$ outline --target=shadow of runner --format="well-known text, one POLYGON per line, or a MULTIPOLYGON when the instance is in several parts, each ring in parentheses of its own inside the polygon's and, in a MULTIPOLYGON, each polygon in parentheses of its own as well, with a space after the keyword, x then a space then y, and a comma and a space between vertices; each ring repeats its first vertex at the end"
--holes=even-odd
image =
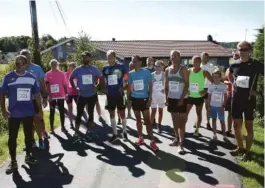
POLYGON ((129 141, 135 148, 137 150, 133 150, 126 146, 122 145, 127 152, 132 152, 131 154, 137 159, 142 161, 151 168, 154 169, 158 170, 165 171, 167 177, 173 181, 179 183, 185 182, 185 178, 180 175, 179 172, 184 172, 184 171, 196 174, 199 178, 202 181, 208 184, 215 185, 219 183, 216 179, 208 175, 213 173, 209 168, 201 166, 201 165, 191 162, 187 161, 172 154, 164 151, 160 150, 155 155, 152 153, 148 151, 144 150, 140 147, 129 141))
POLYGON ((39 157, 38 155, 39 162, 37 165, 31 166, 22 165, 22 169, 23 167, 31 179, 31 181, 29 182, 24 181, 19 172, 14 173, 13 176, 13 180, 17 187, 22 188, 45 188, 49 187, 54 188, 63 188, 63 185, 66 185, 71 183, 73 179, 73 175, 70 174, 68 170, 63 164, 63 163, 59 161, 61 160, 64 154, 62 153, 52 155, 49 153, 39 152, 39 157), (54 162, 50 159, 56 158, 57 157, 59 158, 54 162))

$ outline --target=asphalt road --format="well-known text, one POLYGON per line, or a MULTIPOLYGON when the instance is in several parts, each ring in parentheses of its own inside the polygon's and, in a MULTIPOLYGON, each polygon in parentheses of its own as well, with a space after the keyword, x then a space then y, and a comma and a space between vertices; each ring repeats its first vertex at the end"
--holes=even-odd
MULTIPOLYGON (((193 125, 196 118, 194 108, 188 119, 185 146, 186 155, 181 155, 177 154, 177 148, 168 146, 173 137, 172 124, 170 114, 165 110, 164 116, 162 124, 164 129, 162 134, 157 134, 154 128, 155 135, 159 142, 160 151, 156 153, 152 152, 148 147, 149 143, 147 139, 145 141, 147 145, 139 146, 134 145, 137 135, 135 121, 131 119, 127 120, 128 125, 129 141, 125 143, 122 139, 119 143, 113 145, 108 142, 108 134, 112 132, 109 123, 108 111, 102 110, 103 117, 107 123, 102 123, 98 121, 97 113, 95 111, 95 123, 97 124, 93 129, 95 135, 98 135, 93 142, 85 142, 73 144, 71 140, 73 131, 69 129, 69 134, 61 133, 60 129, 56 129, 56 135, 52 136, 49 142, 49 148, 45 151, 35 151, 34 154, 40 161, 38 165, 31 167, 24 164, 24 153, 18 155, 18 160, 19 168, 18 173, 11 175, 6 175, 5 172, 8 163, 3 164, 0 170, 0 188, 20 187, 31 188, 59 188, 63 187, 72 188, 147 188, 170 188, 187 187, 206 188, 211 187, 236 188, 241 187, 240 175, 249 176, 256 176, 238 165, 235 160, 228 151, 235 148, 234 144, 224 143, 220 134, 218 135, 219 141, 216 146, 208 143, 213 134, 204 128, 200 129, 201 136, 197 138, 193 136, 193 125)), ((99 96, 101 106, 103 107, 105 98, 104 96, 99 96)), ((70 129, 68 119, 65 126, 70 129)), ((263 177, 255 177, 263 181, 263 177)), ((202 125, 205 127, 205 118, 202 125)), ((120 125, 118 130, 122 130, 120 125)), ((232 143, 235 139, 231 138, 232 143)), ((217 128, 220 129, 219 123, 217 128)))

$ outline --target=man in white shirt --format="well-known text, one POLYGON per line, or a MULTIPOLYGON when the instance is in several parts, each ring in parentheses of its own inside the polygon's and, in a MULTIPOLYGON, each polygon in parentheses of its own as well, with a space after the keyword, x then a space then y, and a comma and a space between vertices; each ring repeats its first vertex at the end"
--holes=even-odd
MULTIPOLYGON (((214 65, 208 62, 209 58, 209 54, 205 52, 202 52, 201 55, 201 61, 202 59, 201 65, 201 69, 205 71, 207 71, 210 73, 211 77, 216 68, 214 65)), ((210 111, 208 107, 209 106, 207 101, 208 97, 208 93, 207 93, 208 89, 208 88, 211 83, 206 77, 205 79, 205 83, 204 88, 207 94, 203 97, 205 97, 205 103, 206 112, 207 124, 207 129, 211 130, 210 121, 210 111)))

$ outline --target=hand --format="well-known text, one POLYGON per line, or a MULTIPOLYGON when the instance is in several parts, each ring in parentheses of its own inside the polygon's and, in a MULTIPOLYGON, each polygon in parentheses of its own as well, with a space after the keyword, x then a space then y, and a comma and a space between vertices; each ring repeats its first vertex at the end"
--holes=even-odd
POLYGON ((36 114, 37 118, 39 118, 41 120, 43 117, 43 111, 42 110, 40 111, 36 114))
POLYGON ((153 99, 149 99, 146 105, 148 109, 149 108, 150 108, 152 100, 153 99))
POLYGON ((3 113, 2 114, 5 120, 7 120, 10 116, 10 112, 6 110, 1 112, 3 113))
POLYGON ((44 108, 46 108, 48 104, 47 99, 43 99, 42 103, 44 108))
POLYGON ((203 96, 207 93, 203 90, 199 92, 201 96, 203 96))
POLYGON ((184 103, 184 99, 180 99, 178 103, 178 106, 182 106, 184 103))
POLYGON ((168 106, 168 101, 166 99, 165 105, 168 106))

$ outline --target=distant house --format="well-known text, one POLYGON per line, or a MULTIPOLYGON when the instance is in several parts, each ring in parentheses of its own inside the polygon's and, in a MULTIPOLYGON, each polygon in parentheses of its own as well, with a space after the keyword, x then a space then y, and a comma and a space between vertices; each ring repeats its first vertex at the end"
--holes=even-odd
MULTIPOLYGON (((114 50, 117 55, 117 59, 122 62, 126 65, 128 65, 133 55, 137 55, 141 56, 144 63, 147 57, 152 57, 155 59, 169 60, 170 50, 179 50, 181 54, 182 63, 187 65, 190 61, 194 55, 199 55, 203 52, 207 52, 210 57, 210 62, 217 65, 227 67, 229 66, 229 60, 232 56, 232 51, 223 47, 220 45, 210 41, 199 41, 177 40, 139 40, 117 41, 114 38, 110 41, 91 41, 91 42, 99 52, 99 58, 106 61, 106 52, 109 50, 114 50)), ((41 53, 45 53, 49 51, 52 51, 54 57, 58 59, 66 59, 69 53, 73 48, 76 38, 73 37, 52 47, 41 52, 41 53)))

